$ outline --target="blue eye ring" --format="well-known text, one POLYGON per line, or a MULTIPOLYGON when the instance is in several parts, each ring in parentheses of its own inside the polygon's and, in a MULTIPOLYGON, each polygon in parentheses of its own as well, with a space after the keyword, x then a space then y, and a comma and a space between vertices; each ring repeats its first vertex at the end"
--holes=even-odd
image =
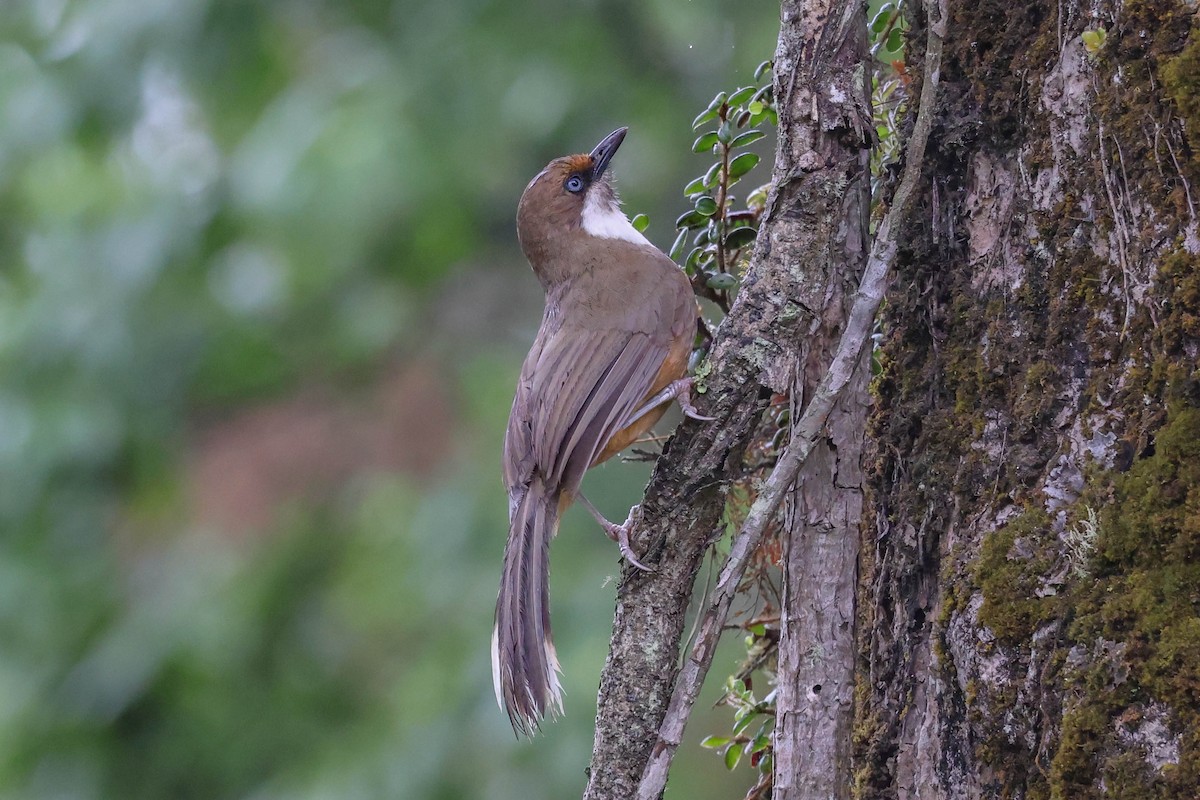
POLYGON ((585 185, 582 177, 576 174, 577 175, 571 175, 564 184, 564 188, 569 192, 577 194, 583 191, 585 185))

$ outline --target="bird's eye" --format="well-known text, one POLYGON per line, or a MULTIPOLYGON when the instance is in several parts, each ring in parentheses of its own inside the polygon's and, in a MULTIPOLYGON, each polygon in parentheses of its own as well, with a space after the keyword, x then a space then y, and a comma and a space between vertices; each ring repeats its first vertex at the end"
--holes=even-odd
POLYGON ((571 175, 565 183, 565 187, 569 192, 578 193, 584 189, 584 180, 578 175, 571 175))

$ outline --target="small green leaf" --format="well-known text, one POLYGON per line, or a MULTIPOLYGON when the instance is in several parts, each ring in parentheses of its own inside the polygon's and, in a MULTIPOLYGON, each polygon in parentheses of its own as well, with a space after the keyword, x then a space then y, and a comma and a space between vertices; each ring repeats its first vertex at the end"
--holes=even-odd
POLYGON ((699 247, 695 247, 689 254, 687 259, 685 262, 685 271, 690 274, 695 272, 700 263, 701 257, 704 251, 699 247))
POLYGON ((704 177, 705 187, 714 186, 718 179, 721 163, 717 162, 712 165, 704 177))
POLYGON ((749 627, 749 632, 758 637, 763 637, 766 633, 766 629, 765 624, 759 623, 749 627))
POLYGON ((728 120, 722 123, 717 132, 717 139, 723 144, 727 144, 733 139, 733 127, 730 121, 728 120))
POLYGON ((700 746, 705 748, 714 749, 721 747, 729 743, 730 739, 727 737, 709 736, 701 741, 700 746))
POLYGON ((773 65, 772 61, 766 60, 759 64, 754 71, 754 78, 756 82, 761 81, 764 74, 772 69, 773 65))
POLYGON ((749 745, 751 752, 760 752, 770 747, 770 736, 765 734, 760 734, 749 745))
POLYGON ((764 104, 760 101, 754 101, 749 104, 748 109, 753 116, 756 116, 762 113, 764 109, 764 104))
POLYGON ((882 32, 888 24, 891 18, 891 13, 894 9, 894 4, 890 2, 886 2, 880 6, 878 11, 869 24, 871 32, 878 34, 882 32))
POLYGON ((742 755, 742 750, 740 747, 730 746, 726 751, 724 757, 724 764, 727 769, 731 771, 736 767, 742 755))
POLYGON ((737 280, 734 275, 727 273, 717 273, 706 279, 706 285, 715 290, 728 290, 734 288, 737 284, 737 280))
POLYGON ((685 246, 688 233, 688 229, 684 228, 679 233, 670 250, 669 255, 673 260, 678 260, 682 254, 685 246))
POLYGON ((710 184, 706 175, 696 178, 684 187, 684 195, 687 196, 703 192, 710 184))
POLYGON ((761 209, 765 206, 769 184, 759 187, 751 192, 746 199, 746 204, 748 208, 756 208, 761 209))
POLYGON ((758 164, 760 157, 754 153, 743 153, 732 160, 729 165, 729 178, 735 179, 739 178, 746 174, 758 164))
POLYGON ((717 212, 718 208, 716 200, 710 196, 702 196, 695 202, 695 211, 706 217, 711 217, 717 212))
POLYGON ((726 249, 730 251, 739 249, 750 245, 755 241, 757 234, 757 230, 752 227, 747 226, 735 228, 726 235, 724 245, 726 249))
POLYGON ((705 226, 708 221, 706 217, 694 210, 682 214, 676 221, 675 228, 691 229, 705 226))
POLYGON ((718 110, 710 108, 698 115, 694 120, 692 126, 694 130, 697 129, 706 123, 718 117, 718 110))
POLYGON ((742 733, 754 720, 757 715, 756 713, 746 713, 739 718, 735 715, 735 723, 732 729, 732 733, 736 735, 742 733))
POLYGON ((886 50, 893 52, 899 52, 903 46, 903 31, 901 27, 897 26, 890 31, 887 41, 886 50))
POLYGON ((722 116, 726 94, 720 91, 712 100, 704 112, 697 116, 693 123, 693 130, 706 122, 722 116))
POLYGON ((718 135, 717 131, 710 131, 697 138, 693 144, 692 149, 694 153, 701 153, 710 152, 714 146, 718 141, 718 135))
POLYGON ((1094 55, 1102 48, 1105 43, 1107 34, 1105 29, 1101 28, 1099 29, 1089 29, 1084 31, 1081 35, 1082 41, 1089 55, 1094 55))
POLYGON ((740 88, 727 98, 727 104, 732 108, 740 105, 753 96, 756 91, 758 91, 758 87, 754 86, 749 86, 740 88))
POLYGON ((748 145, 763 138, 765 135, 761 130, 753 129, 745 132, 739 135, 731 141, 729 145, 731 149, 748 145))
POLYGON ((649 224, 649 217, 645 214, 639 213, 634 216, 631 221, 632 226, 639 232, 644 232, 649 224))

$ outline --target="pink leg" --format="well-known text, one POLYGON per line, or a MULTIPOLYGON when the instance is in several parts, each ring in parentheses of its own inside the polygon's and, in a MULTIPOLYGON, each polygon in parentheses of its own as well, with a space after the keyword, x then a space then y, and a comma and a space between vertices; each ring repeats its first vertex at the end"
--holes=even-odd
POLYGON ((618 543, 619 549, 623 557, 631 564, 642 571, 653 572, 653 568, 646 566, 635 556, 629 542, 629 537, 632 526, 633 515, 638 508, 635 504, 631 509, 628 517, 623 524, 617 525, 607 520, 584 495, 579 494, 575 496, 593 516, 604 530, 608 537, 618 543))

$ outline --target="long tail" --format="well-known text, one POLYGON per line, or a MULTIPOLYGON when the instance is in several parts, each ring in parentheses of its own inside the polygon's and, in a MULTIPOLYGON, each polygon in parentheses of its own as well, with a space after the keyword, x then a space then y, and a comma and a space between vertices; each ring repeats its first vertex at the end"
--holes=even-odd
POLYGON ((539 478, 535 479, 511 516, 500 587, 498 595, 492 643, 493 678, 498 702, 507 713, 517 734, 533 735, 548 712, 556 715, 562 712, 562 692, 558 677, 560 669, 552 640, 549 610, 549 545, 558 530, 558 498, 547 494, 539 478))

